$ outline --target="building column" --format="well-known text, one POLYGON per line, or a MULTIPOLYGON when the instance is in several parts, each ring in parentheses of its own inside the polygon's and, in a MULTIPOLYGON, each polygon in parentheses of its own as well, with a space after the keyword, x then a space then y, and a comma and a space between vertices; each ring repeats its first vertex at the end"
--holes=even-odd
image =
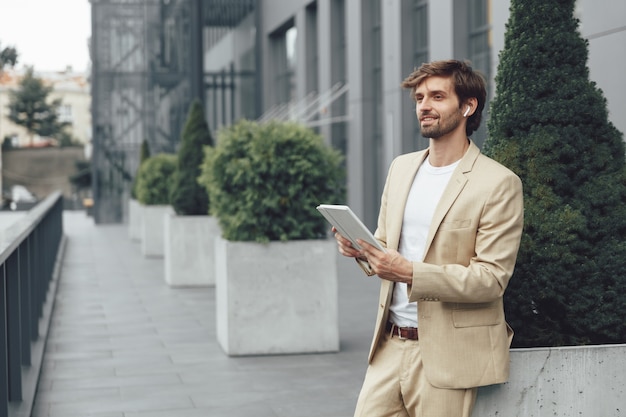
POLYGON ((203 58, 203 15, 202 17, 203 8, 202 3, 198 0, 192 0, 190 3, 191 13, 190 24, 190 73, 189 71, 191 100, 195 99, 199 100, 203 107, 205 106, 205 90, 204 81, 203 58))
POLYGON ((383 139, 383 167, 389 167, 394 157, 399 155, 402 151, 402 138, 403 132, 402 125, 403 107, 401 82, 403 77, 402 64, 403 52, 411 54, 411 51, 403 51, 404 46, 402 28, 402 2, 395 0, 383 0, 382 9, 382 69, 384 122, 383 139))
MULTIPOLYGON (((332 56, 332 44, 331 35, 332 31, 331 24, 332 20, 331 13, 331 0, 317 0, 317 8, 318 17, 317 21, 318 47, 318 94, 331 90, 332 84, 332 76, 331 72, 332 56)), ((320 133, 325 139, 327 144, 331 144, 331 124, 322 124, 319 128, 320 133)), ((330 113, 330 107, 325 115, 320 113, 321 118, 327 117, 330 113)))
POLYGON ((454 57, 454 26, 453 21, 454 15, 453 0, 437 0, 428 3, 429 37, 429 46, 430 58, 432 61, 439 60, 446 60, 454 57))
POLYGON ((302 7, 296 12, 295 19, 295 26, 297 31, 295 52, 296 54, 296 72, 295 76, 296 94, 296 100, 299 101, 303 99, 307 94, 307 73, 308 69, 306 64, 307 62, 307 47, 308 43, 307 38, 308 34, 307 28, 306 9, 302 7))
POLYGON ((364 188, 365 184, 364 147, 364 128, 363 65, 362 6, 362 2, 358 0, 347 0, 345 4, 346 9, 345 18, 346 35, 348 47, 346 53, 347 77, 350 87, 347 93, 348 105, 348 111, 351 117, 348 136, 347 155, 347 200, 353 211, 363 219, 370 208, 365 206, 364 188))

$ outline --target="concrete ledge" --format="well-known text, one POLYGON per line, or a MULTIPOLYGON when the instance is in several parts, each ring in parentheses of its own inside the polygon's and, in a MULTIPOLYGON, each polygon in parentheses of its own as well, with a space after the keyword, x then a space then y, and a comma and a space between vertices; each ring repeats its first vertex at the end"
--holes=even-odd
POLYGON ((496 417, 591 416, 626 416, 626 344, 619 345, 603 345, 549 348, 515 349, 511 350, 511 373, 509 381, 505 384, 479 388, 477 401, 472 417, 496 417))
POLYGON ((263 244, 252 242, 234 242, 218 237, 215 242, 216 276, 216 323, 217 339, 224 352, 230 356, 333 352, 339 351, 338 306, 338 283, 336 259, 336 242, 329 240, 298 240, 263 244))
POLYGON ((142 254, 146 257, 162 258, 164 255, 164 217, 174 212, 170 205, 144 205, 141 211, 142 225, 142 229, 141 244, 142 254))
POLYGON ((165 225, 164 238, 164 258, 165 280, 170 287, 182 287, 215 286, 215 239, 222 233, 216 218, 208 215, 180 216, 173 213, 164 216, 165 225))
POLYGON ((142 205, 137 200, 130 198, 128 206, 128 224, 129 238, 133 241, 140 241, 142 236, 142 218, 141 220, 142 205))

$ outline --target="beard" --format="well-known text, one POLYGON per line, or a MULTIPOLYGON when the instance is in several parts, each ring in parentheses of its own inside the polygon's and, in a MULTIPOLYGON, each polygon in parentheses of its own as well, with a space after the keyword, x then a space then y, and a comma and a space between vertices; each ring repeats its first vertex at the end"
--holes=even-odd
MULTIPOLYGON (((437 139, 454 131, 460 125, 462 118, 460 113, 455 112, 448 116, 441 116, 437 119, 435 123, 425 127, 420 124, 420 132, 423 137, 429 139, 437 139)), ((430 115, 427 112, 426 115, 430 115)))

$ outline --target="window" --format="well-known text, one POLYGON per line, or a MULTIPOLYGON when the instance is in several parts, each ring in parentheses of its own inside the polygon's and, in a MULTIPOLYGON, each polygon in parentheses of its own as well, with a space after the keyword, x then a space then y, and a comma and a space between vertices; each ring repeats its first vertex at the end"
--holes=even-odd
MULTIPOLYGON (((332 45, 331 56, 331 76, 333 84, 339 83, 346 84, 346 49, 345 16, 345 0, 333 0, 331 4, 332 9, 331 18, 331 39, 332 45)), ((344 121, 340 121, 332 124, 331 130, 332 140, 332 145, 339 150, 346 156, 348 152, 347 145, 348 127, 348 123, 344 121)), ((347 115, 347 102, 345 93, 332 103, 331 108, 332 116, 334 117, 347 115)), ((346 158, 343 163, 346 164, 346 158)))
POLYGON ((71 123, 73 122, 72 113, 72 109, 71 105, 67 104, 62 104, 58 109, 58 118, 60 122, 64 122, 71 123))
MULTIPOLYGON (((429 62, 429 37, 428 0, 413 0, 412 18, 411 22, 413 33, 413 67, 416 68, 424 63, 429 62)), ((413 121, 413 140, 407 150, 423 149, 429 146, 429 139, 422 137, 419 121, 412 110, 409 115, 413 121)), ((409 101, 413 106, 413 110, 415 109, 413 100, 409 101)))
POLYGON ((428 44, 429 40, 428 35, 429 28, 428 21, 428 0, 413 0, 413 17, 412 21, 413 35, 413 59, 415 67, 429 61, 429 57, 428 44))
POLYGON ((374 111, 372 115, 372 120, 374 129, 375 141, 380 144, 382 137, 382 51, 381 53, 382 45, 381 22, 380 18, 381 13, 379 0, 370 0, 370 14, 372 21, 370 34, 371 56, 371 70, 374 111))
POLYGON ((319 64, 318 47, 317 20, 317 12, 316 3, 313 3, 306 8, 306 29, 307 33, 306 40, 307 43, 306 48, 306 92, 318 92, 318 68, 319 64))
POLYGON ((386 169, 383 154, 383 95, 382 72, 382 37, 381 4, 380 0, 369 0, 367 14, 369 18, 369 32, 365 41, 366 48, 370 47, 369 61, 366 66, 370 73, 366 75, 366 80, 369 79, 372 92, 370 108, 369 121, 366 121, 366 131, 371 132, 371 142, 365 146, 365 158, 371 168, 371 178, 366 179, 373 185, 366 192, 366 199, 372 207, 376 207, 383 188, 384 173, 386 169))
POLYGON ((480 71, 487 81, 487 102, 483 111, 481 125, 479 129, 471 135, 477 146, 482 146, 487 136, 487 122, 489 109, 488 105, 489 91, 489 85, 488 81, 491 76, 491 49, 492 45, 491 36, 491 0, 469 0, 468 5, 468 40, 468 58, 471 62, 474 69, 480 71))
POLYGON ((469 20, 469 34, 468 57, 471 61, 474 68, 480 70, 487 79, 489 79, 490 66, 491 34, 491 29, 489 12, 490 8, 490 0, 469 0, 469 8, 468 12, 469 20))
POLYGON ((296 47, 297 29, 292 26, 272 37, 274 57, 273 61, 274 69, 274 98, 275 104, 285 104, 295 99, 296 94, 295 85, 296 53, 296 47))

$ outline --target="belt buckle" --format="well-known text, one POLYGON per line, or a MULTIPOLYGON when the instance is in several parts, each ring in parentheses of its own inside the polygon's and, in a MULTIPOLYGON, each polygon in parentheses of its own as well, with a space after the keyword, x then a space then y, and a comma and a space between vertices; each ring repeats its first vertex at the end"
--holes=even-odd
POLYGON ((401 328, 394 324, 392 326, 392 334, 394 329, 394 327, 397 331, 397 337, 401 340, 407 340, 407 338, 402 336, 401 333, 401 328))

